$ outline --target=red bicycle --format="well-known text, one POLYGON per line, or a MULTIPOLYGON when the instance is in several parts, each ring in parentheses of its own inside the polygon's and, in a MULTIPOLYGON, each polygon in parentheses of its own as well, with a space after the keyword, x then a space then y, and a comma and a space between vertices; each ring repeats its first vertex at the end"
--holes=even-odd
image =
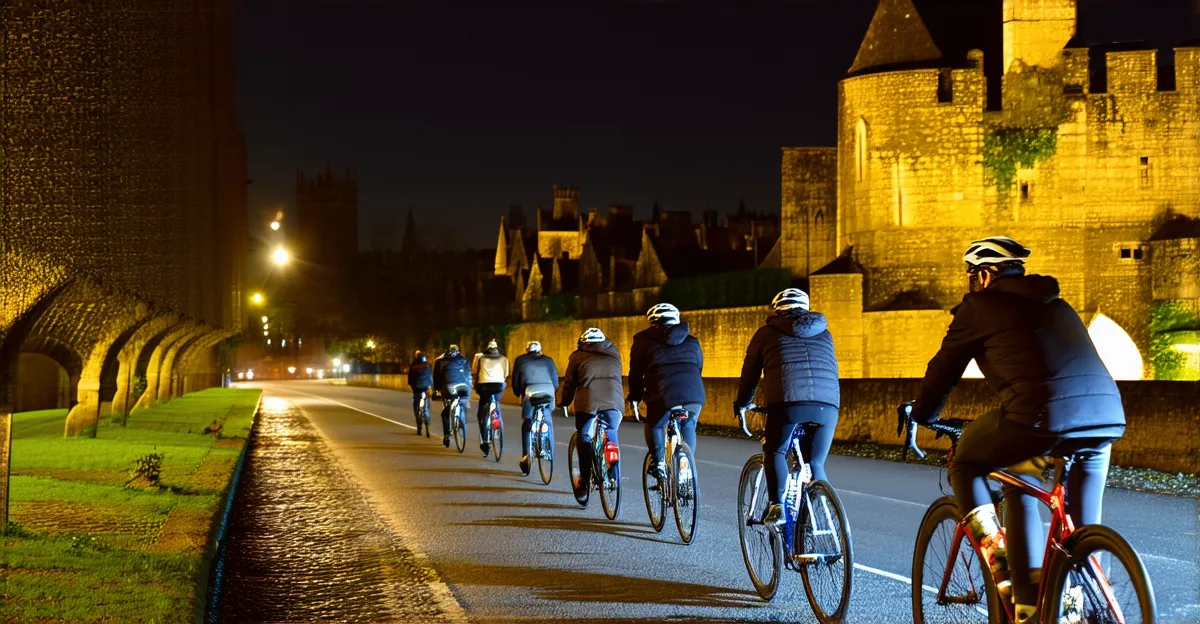
MULTIPOLYGON (((1117 531, 1102 525, 1075 526, 1066 512, 1065 479, 1077 457, 1074 450, 1064 447, 1052 454, 1055 469, 1052 489, 1047 491, 1005 471, 992 472, 988 479, 1017 488, 1049 508, 1051 516, 1038 592, 1039 623, 1045 624, 1150 624, 1156 622, 1156 601, 1149 576, 1138 553, 1117 531)), ((953 496, 937 499, 926 512, 919 529, 913 558, 912 581, 914 622, 986 622, 1004 624, 1016 622, 1012 602, 1000 600, 987 565, 982 565, 979 545, 972 540, 953 496)), ((899 431, 904 437, 903 459, 911 449, 920 458, 926 457, 916 443, 916 425, 902 404, 899 413, 899 431)), ((950 466, 965 420, 937 420, 927 426, 952 441, 946 464, 950 466)))

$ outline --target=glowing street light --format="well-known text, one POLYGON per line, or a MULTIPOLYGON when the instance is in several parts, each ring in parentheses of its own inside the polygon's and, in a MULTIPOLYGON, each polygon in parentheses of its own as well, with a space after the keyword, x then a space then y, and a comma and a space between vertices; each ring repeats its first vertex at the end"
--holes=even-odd
POLYGON ((278 246, 272 254, 272 261, 278 266, 282 266, 287 265, 290 261, 290 253, 282 246, 278 246))
POLYGON ((295 366, 290 366, 287 368, 289 375, 294 375, 296 371, 297 370, 295 366))
POLYGON ((271 230, 275 231, 279 230, 281 225, 279 221, 272 221, 270 225, 271 230))
POLYGON ((264 337, 269 335, 269 330, 268 332, 265 328, 263 332, 264 337))
POLYGON ((265 299, 261 292, 257 292, 252 295, 251 300, 253 304, 260 306, 264 303, 265 299))
POLYGON ((263 325, 263 329, 266 330, 270 329, 269 328, 269 324, 268 323, 264 323, 263 325))
POLYGON ((312 375, 313 373, 313 368, 309 367, 308 366, 305 370, 305 373, 308 375, 312 375))
POLYGON ((336 370, 340 367, 341 363, 340 359, 336 358, 335 357, 332 361, 333 368, 336 370))
POLYGON ((366 343, 366 347, 369 349, 374 349, 376 345, 374 341, 369 339, 366 343))
POLYGON ((265 315, 261 317, 261 322, 265 324, 268 323, 269 319, 267 315, 266 317, 265 315))

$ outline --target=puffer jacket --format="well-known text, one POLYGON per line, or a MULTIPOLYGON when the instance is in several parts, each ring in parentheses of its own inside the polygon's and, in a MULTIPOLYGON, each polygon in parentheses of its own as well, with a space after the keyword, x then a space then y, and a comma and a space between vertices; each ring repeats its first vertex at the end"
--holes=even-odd
POLYGON ((991 388, 1001 396, 1001 416, 1037 431, 1061 437, 1120 437, 1124 430, 1125 420, 1119 390, 1097 353, 1084 324, 1072 307, 1060 297, 1057 279, 1040 275, 1020 275, 998 278, 982 291, 966 295, 958 307, 938 353, 930 360, 912 416, 920 423, 936 419, 970 361, 974 358, 991 388))
POLYGON ((409 368, 408 373, 408 384, 411 389, 418 392, 429 389, 433 384, 433 376, 431 367, 428 362, 414 359, 409 368))
POLYGON ((532 387, 551 387, 555 393, 559 386, 559 378, 556 365, 552 358, 540 353, 526 353, 516 358, 513 368, 512 377, 512 390, 515 396, 523 397, 527 388, 532 387))
POLYGON ((768 317, 765 325, 756 332, 748 347, 742 370, 739 390, 735 404, 740 407, 752 402, 761 375, 762 383, 760 402, 766 407, 801 404, 822 404, 840 407, 840 390, 838 376, 838 364, 831 335, 824 315, 814 312, 805 312, 794 318, 779 315, 768 317))
POLYGON ((674 406, 692 403, 704 404, 706 396, 702 379, 703 357, 700 341, 690 334, 690 326, 684 322, 676 325, 654 326, 635 334, 630 354, 629 395, 631 401, 645 401, 651 414, 659 414, 674 406))
POLYGON ((494 383, 505 383, 509 375, 509 360, 496 349, 487 349, 482 353, 476 354, 473 364, 473 372, 477 384, 494 383))
POLYGON ((434 369, 434 388, 440 392, 452 385, 465 385, 469 390, 472 385, 472 377, 468 362, 461 353, 450 354, 444 353, 435 360, 434 369))
POLYGON ((582 343, 569 357, 567 369, 560 389, 559 406, 573 405, 577 412, 595 414, 604 410, 624 410, 624 399, 622 395, 622 366, 618 350, 609 340, 598 343, 582 343))

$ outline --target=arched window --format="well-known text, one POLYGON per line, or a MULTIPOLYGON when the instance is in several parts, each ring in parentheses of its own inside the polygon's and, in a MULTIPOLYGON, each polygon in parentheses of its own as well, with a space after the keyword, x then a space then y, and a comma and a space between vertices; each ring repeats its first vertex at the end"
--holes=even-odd
POLYGON ((865 120, 860 118, 856 124, 855 137, 855 157, 857 181, 861 182, 865 180, 867 174, 868 162, 868 143, 867 128, 865 120))

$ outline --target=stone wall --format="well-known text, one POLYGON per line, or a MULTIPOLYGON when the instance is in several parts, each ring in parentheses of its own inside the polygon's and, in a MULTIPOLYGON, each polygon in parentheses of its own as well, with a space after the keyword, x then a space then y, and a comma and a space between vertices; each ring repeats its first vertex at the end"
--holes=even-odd
POLYGON ((823 148, 784 148, 782 161, 783 179, 782 185, 781 234, 782 267, 789 269, 794 277, 805 277, 833 260, 838 254, 836 240, 837 204, 837 147, 823 148))
MULTIPOLYGON (((1131 381, 1119 383, 1124 401, 1128 426, 1124 437, 1114 445, 1114 465, 1148 468, 1170 473, 1200 474, 1200 382, 1131 381)), ((915 397, 921 381, 914 379, 842 379, 841 384, 842 403, 836 439, 840 441, 870 442, 897 447, 901 441, 896 434, 896 406, 915 397)), ((996 396, 982 380, 964 380, 950 397, 942 417, 971 419, 999 406, 996 396)), ((738 379, 706 378, 707 404, 700 417, 703 424, 733 428, 738 426, 732 408, 738 385, 738 379)), ((347 383, 408 391, 406 378, 402 375, 350 375, 347 383)), ((931 433, 922 428, 917 441, 922 448, 944 450, 949 447, 946 440, 934 440, 931 433)), ((751 414, 751 430, 762 431, 762 416, 751 414)), ((509 405, 516 402, 511 392, 506 391, 503 401, 509 405)))

